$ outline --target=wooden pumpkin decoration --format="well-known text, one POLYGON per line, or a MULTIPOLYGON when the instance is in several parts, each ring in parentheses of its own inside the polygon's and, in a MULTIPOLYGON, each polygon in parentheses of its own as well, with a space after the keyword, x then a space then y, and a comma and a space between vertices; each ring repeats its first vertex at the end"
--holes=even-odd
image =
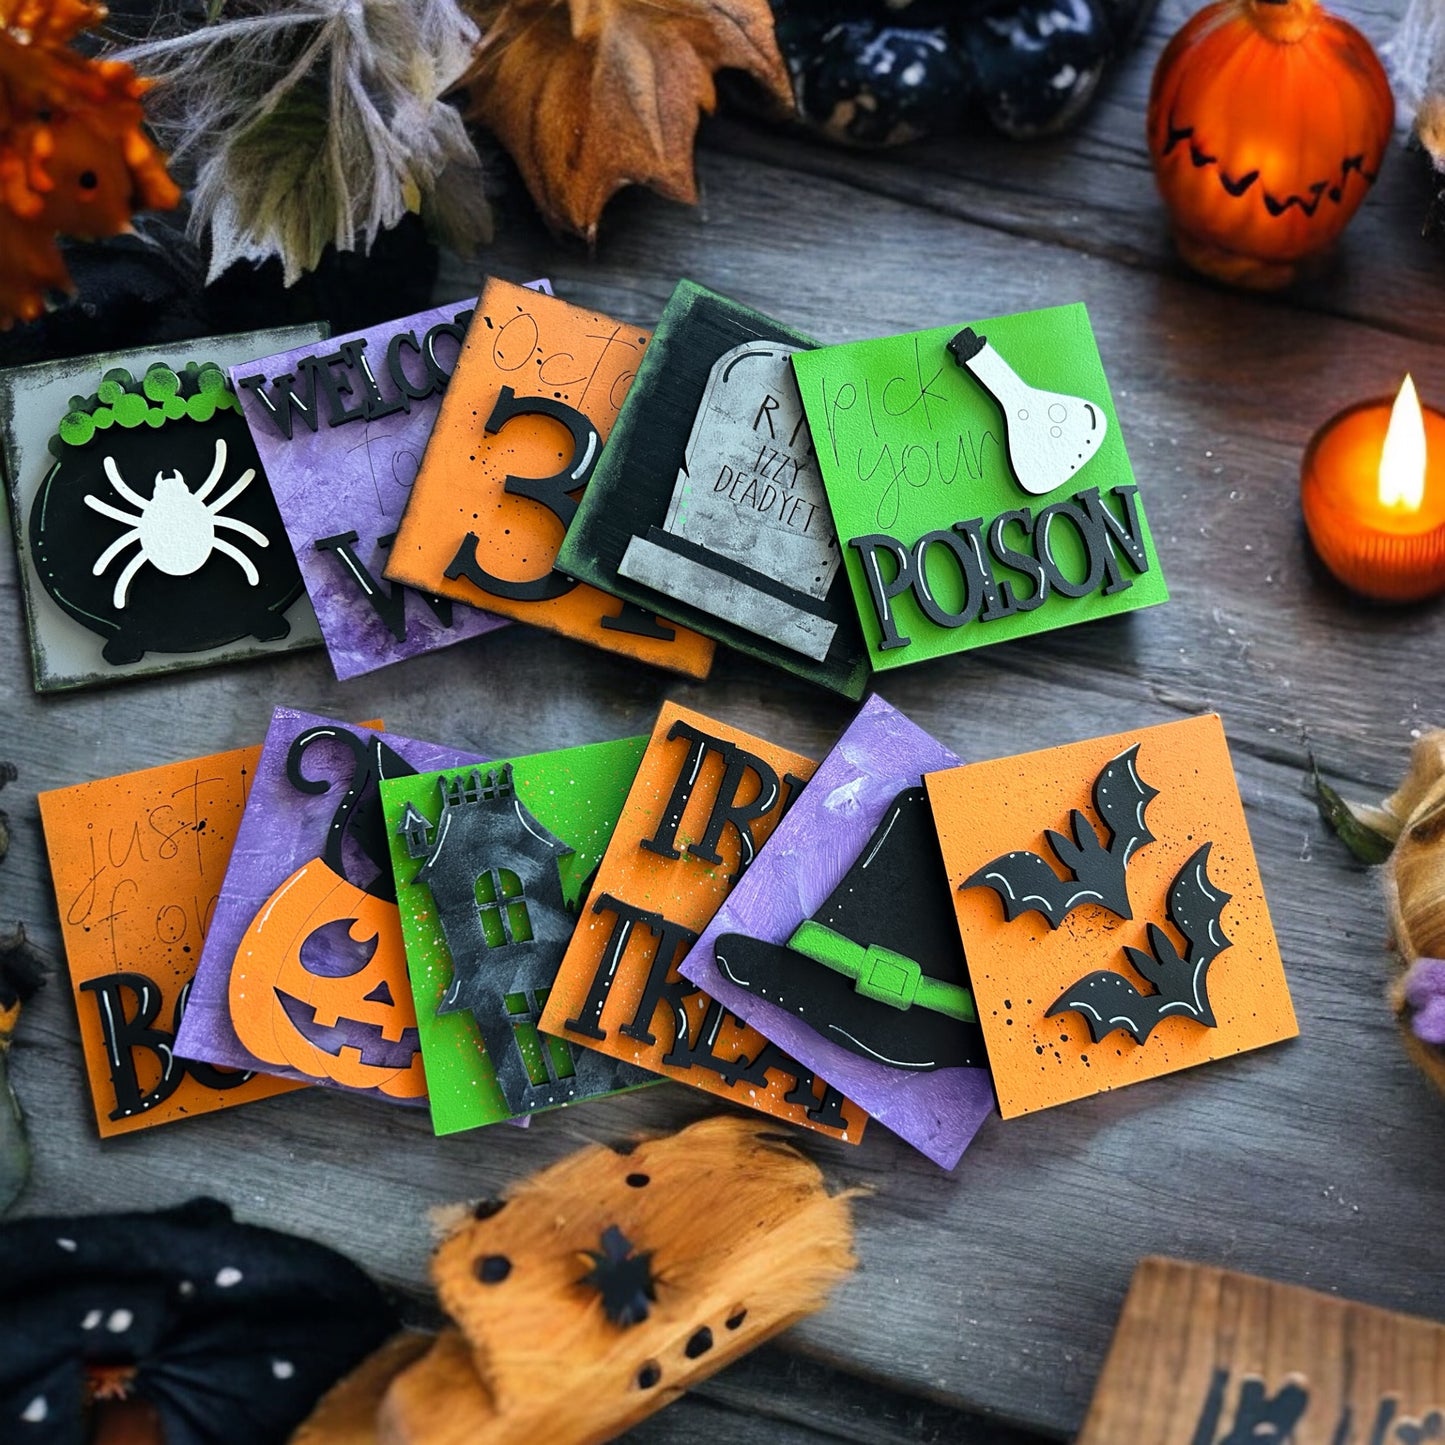
POLYGON ((1230 283, 1262 290, 1293 281, 1303 263, 1329 249, 1353 214, 1377 173, 1393 128, 1394 106, 1388 80, 1370 44, 1353 26, 1321 9, 1316 0, 1218 0, 1194 15, 1167 45, 1154 74, 1148 114, 1148 143, 1159 187, 1170 209, 1176 241, 1185 261, 1200 271, 1230 283))
POLYGON ((453 1322, 419 1358, 417 1342, 400 1337, 333 1390, 293 1439, 294 1445, 527 1445, 544 1440, 583 1445, 612 1439, 705 1377, 823 1304, 826 1294, 853 1266, 848 1195, 828 1193, 819 1168, 759 1121, 720 1116, 622 1152, 594 1145, 522 1182, 505 1199, 486 1201, 459 1215, 433 1257, 432 1272, 443 1307, 453 1322))
POLYGON ((373 1089, 397 1099, 422 1099, 426 1090, 413 998, 405 987, 405 950, 395 903, 363 891, 316 858, 288 877, 258 913, 239 946, 227 989, 231 1019, 240 1043, 260 1060, 357 1089, 373 1089))

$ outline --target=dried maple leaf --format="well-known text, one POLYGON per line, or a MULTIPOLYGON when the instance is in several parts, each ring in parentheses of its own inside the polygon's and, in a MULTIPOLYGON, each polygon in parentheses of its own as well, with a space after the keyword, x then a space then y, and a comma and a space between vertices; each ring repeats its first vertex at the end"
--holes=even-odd
POLYGON ((793 104, 788 74, 775 40, 773 16, 766 0, 491 0, 476 7, 483 37, 466 78, 470 115, 490 128, 515 159, 548 225, 595 239, 600 213, 611 195, 627 184, 646 184, 670 199, 694 203, 693 146, 700 112, 716 108, 715 72, 726 68, 746 71, 788 108, 793 104))
POLYGON ((87 0, 0 0, 0 330, 42 314, 48 289, 71 289, 71 281, 55 240, 59 233, 92 240, 129 230, 133 209, 174 207, 181 195, 167 174, 164 158, 143 133, 140 97, 148 86, 126 63, 85 58, 68 47, 75 35, 102 20, 104 8, 87 0))

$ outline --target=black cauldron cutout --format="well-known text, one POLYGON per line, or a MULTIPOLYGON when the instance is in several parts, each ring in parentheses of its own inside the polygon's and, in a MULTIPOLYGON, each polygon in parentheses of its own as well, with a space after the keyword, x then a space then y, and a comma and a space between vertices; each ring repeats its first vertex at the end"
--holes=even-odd
POLYGON ((265 642, 287 637, 291 626, 283 615, 301 593, 303 583, 246 422, 222 370, 210 363, 190 363, 181 373, 158 363, 137 384, 123 368, 107 372, 92 399, 74 398, 49 447, 57 460, 41 486, 30 512, 31 553, 41 584, 56 603, 85 627, 107 639, 101 655, 112 665, 134 663, 148 652, 191 653, 218 648, 250 636, 265 642))

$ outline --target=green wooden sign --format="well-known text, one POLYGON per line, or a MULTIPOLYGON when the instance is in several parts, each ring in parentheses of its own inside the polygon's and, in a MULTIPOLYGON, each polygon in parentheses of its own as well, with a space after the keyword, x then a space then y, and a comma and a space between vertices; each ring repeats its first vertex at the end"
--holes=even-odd
POLYGON ((383 781, 381 789, 434 1128, 439 1136, 655 1081, 647 1071, 538 1033, 536 1027, 586 889, 613 832, 647 742, 639 737, 383 781))
POLYGON ((885 669, 1167 601, 1167 592, 1086 310, 1078 304, 796 353, 794 366, 873 667, 885 669))

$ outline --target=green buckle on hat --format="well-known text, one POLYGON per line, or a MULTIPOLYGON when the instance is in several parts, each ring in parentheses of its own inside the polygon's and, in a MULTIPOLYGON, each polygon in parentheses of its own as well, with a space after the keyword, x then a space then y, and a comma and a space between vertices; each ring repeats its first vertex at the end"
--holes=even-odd
POLYGON ((863 946, 812 920, 804 920, 788 941, 788 947, 819 963, 855 980, 856 991, 864 997, 904 1010, 914 1005, 967 1022, 976 1021, 976 1013, 970 989, 924 976, 917 961, 878 945, 863 946))
POLYGON ((920 966, 912 959, 877 945, 869 945, 855 983, 856 991, 865 997, 903 1009, 910 1007, 915 1000, 922 973, 920 966))

